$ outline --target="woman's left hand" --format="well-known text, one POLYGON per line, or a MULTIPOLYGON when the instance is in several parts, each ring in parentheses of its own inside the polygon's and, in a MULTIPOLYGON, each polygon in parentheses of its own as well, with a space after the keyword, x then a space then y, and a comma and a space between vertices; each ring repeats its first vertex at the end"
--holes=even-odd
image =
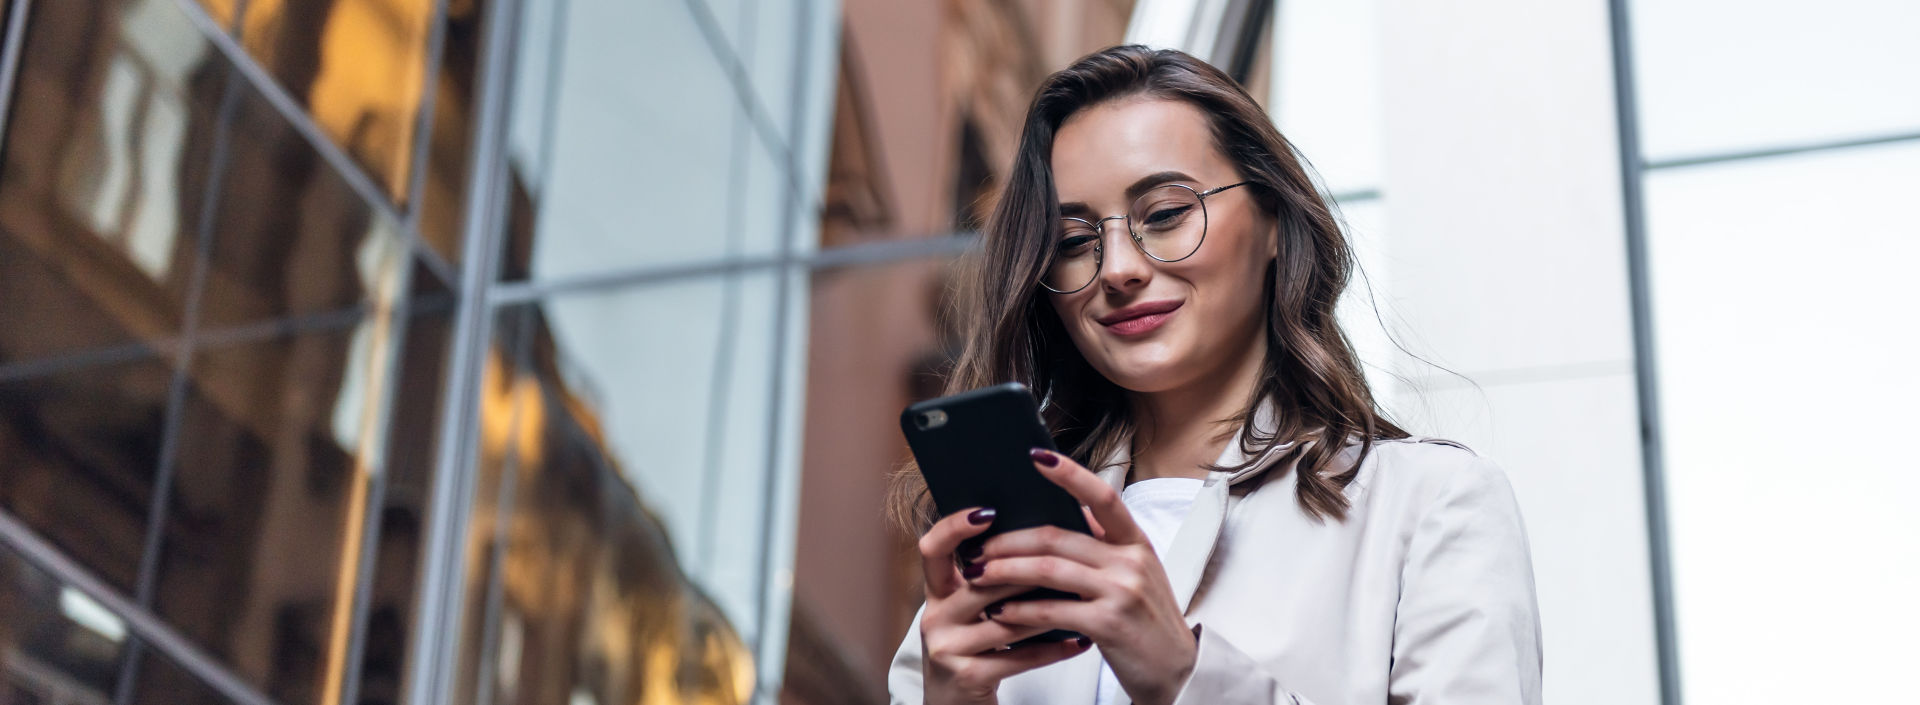
POLYGON ((990 539, 963 575, 976 587, 1007 585, 1046 587, 1077 594, 1082 600, 1008 601, 988 610, 989 618, 1012 625, 1069 629, 1087 636, 1097 645, 1121 685, 1136 704, 1155 705, 1172 702, 1194 667, 1197 640, 1184 618, 1162 566, 1143 531, 1134 522, 1119 493, 1093 473, 1066 456, 1036 448, 1033 454, 1035 467, 1049 480, 1065 489, 1087 508, 1095 536, 1047 526, 1009 532, 990 539))

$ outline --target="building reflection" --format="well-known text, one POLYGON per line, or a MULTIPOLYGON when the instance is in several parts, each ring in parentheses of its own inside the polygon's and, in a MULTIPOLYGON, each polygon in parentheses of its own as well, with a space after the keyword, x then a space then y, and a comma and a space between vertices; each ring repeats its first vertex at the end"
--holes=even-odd
MULTIPOLYGON (((477 3, 455 0, 436 18, 432 0, 279 1, 66 0, 32 2, 0 164, 0 509, 50 547, 198 648, 245 684, 277 703, 400 702, 431 488, 453 308, 463 295, 437 276, 434 259, 457 261, 457 217, 466 178, 477 47, 477 3), (276 81, 266 87, 239 73, 186 12, 203 7, 217 25, 236 26, 248 58, 276 81), (433 23, 444 32, 430 139, 415 162, 433 23), (327 142, 316 144, 273 103, 271 91, 291 96, 327 142), (356 187, 352 169, 364 170, 378 191, 356 187), (410 226, 431 249, 412 249, 410 226), (324 151, 349 156, 347 172, 324 151)), ((479 488, 471 524, 463 702, 743 703, 755 687, 753 662, 735 627, 680 569, 667 536, 602 438, 595 409, 561 382, 556 345, 538 303, 501 310, 480 385, 479 488)), ((11 547, 0 547, 0 703, 220 703, 203 678, 143 642, 123 621, 11 547)))

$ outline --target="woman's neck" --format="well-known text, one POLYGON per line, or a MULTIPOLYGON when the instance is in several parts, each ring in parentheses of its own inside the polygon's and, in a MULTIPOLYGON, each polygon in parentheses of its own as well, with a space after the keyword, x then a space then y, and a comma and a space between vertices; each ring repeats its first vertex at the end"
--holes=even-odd
POLYGON ((1206 478, 1210 465, 1217 460, 1237 429, 1230 419, 1246 410, 1259 379, 1266 352, 1265 336, 1256 336, 1257 343, 1246 347, 1243 355, 1190 384, 1160 392, 1130 395, 1135 426, 1128 482, 1165 477, 1206 478))

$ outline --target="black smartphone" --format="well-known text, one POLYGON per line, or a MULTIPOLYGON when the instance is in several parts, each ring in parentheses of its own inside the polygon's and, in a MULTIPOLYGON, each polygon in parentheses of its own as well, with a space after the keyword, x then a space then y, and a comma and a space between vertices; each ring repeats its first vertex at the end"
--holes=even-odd
MULTIPOLYGON (((993 507, 997 514, 991 527, 968 543, 977 543, 1005 532, 1045 525, 1092 534, 1078 501, 1064 489, 1050 482, 1034 468, 1029 451, 1035 447, 1057 450, 1028 389, 1020 383, 1007 383, 913 404, 902 413, 901 426, 941 517, 971 507, 993 507)), ((1076 595, 1041 587, 1008 600, 1055 599, 1079 599, 1076 595)), ((1022 642, 1059 641, 1081 636, 1068 630, 1055 630, 1022 642)))

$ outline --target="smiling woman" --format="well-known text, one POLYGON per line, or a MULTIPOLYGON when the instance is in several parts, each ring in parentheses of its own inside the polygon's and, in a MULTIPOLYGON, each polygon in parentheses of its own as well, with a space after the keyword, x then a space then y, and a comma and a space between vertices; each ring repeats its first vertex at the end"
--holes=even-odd
POLYGON ((1333 312, 1353 264, 1346 237, 1290 146, 1251 97, 1224 73, 1184 53, 1126 45, 1091 54, 1044 82, 1031 108, 1009 180, 985 232, 985 255, 971 282, 966 346, 948 383, 950 393, 1016 380, 1043 394, 1043 417, 1065 455, 1035 449, 1034 469, 1078 498, 1097 524, 1094 537, 1044 527, 1006 532, 956 557, 958 547, 993 523, 991 507, 933 516, 915 468, 897 475, 894 511, 920 538, 928 600, 895 659, 888 683, 895 702, 1169 703, 1412 702, 1536 703, 1540 698, 1540 635, 1525 531, 1504 472, 1455 442, 1411 437, 1380 412, 1333 312), (1010 648, 1006 645, 1056 629, 1080 632, 1081 641, 1010 648), (1002 601, 1037 585, 1076 594, 1080 600, 1002 601))

